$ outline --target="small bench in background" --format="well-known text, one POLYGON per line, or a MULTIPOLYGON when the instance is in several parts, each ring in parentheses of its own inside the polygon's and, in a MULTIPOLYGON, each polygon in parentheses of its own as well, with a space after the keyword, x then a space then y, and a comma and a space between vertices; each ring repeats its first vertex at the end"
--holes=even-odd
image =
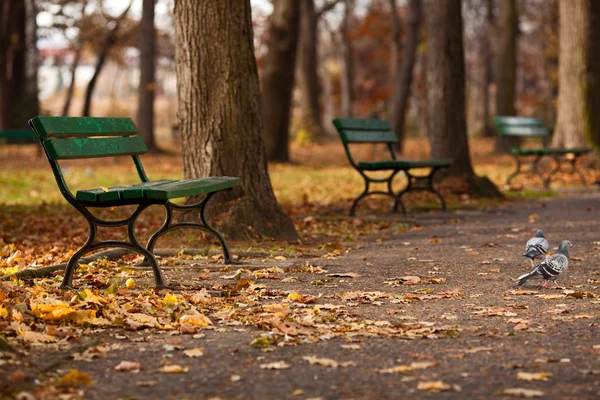
POLYGON ((530 170, 525 172, 537 175, 542 181, 546 189, 549 189, 552 176, 561 170, 561 161, 568 161, 571 166, 571 172, 577 174, 584 186, 588 186, 585 178, 577 167, 577 160, 582 156, 591 152, 591 148, 577 148, 567 149, 549 148, 548 143, 552 135, 552 129, 546 126, 544 120, 535 118, 508 116, 498 116, 494 118, 495 124, 506 148, 509 153, 516 161, 516 170, 510 174, 506 181, 506 185, 510 184, 511 180, 522 173, 521 169, 524 160, 533 157, 530 170), (537 147, 529 148, 518 146, 511 146, 508 139, 512 137, 517 137, 523 139, 535 139, 538 143, 537 147), (555 161, 556 166, 544 178, 544 174, 538 168, 540 160, 546 156, 552 157, 555 161))
POLYGON ((78 265, 78 260, 85 254, 102 248, 113 247, 121 247, 144 256, 147 263, 153 268, 156 288, 168 288, 165 282, 156 258, 152 252, 157 239, 168 232, 182 228, 196 228, 213 234, 220 242, 223 250, 225 263, 232 263, 233 259, 223 236, 206 221, 204 213, 207 202, 217 192, 233 188, 241 183, 238 177, 207 177, 183 180, 171 180, 149 181, 139 156, 149 151, 131 118, 55 117, 37 117, 30 120, 29 124, 38 137, 50 164, 59 189, 67 201, 82 214, 89 224, 89 235, 86 242, 68 261, 60 288, 65 289, 72 287, 73 274, 78 265), (114 187, 103 187, 77 191, 75 196, 70 190, 64 178, 59 161, 71 159, 87 159, 114 156, 131 156, 141 182, 129 185, 114 187), (135 222, 143 211, 152 205, 160 205, 165 207, 166 215, 164 223, 151 237, 145 247, 140 244, 135 235, 135 222), (131 205, 138 206, 128 218, 120 220, 106 220, 92 214, 90 208, 107 208, 131 205), (127 225, 127 240, 119 241, 112 240, 96 241, 98 227, 119 227, 127 225), (173 222, 173 211, 194 212, 199 218, 201 222, 173 222), (185 197, 205 195, 197 204, 183 205, 175 204, 171 200, 185 197))
POLYGON ((350 164, 357 170, 364 179, 365 183, 364 191, 354 200, 350 210, 350 215, 354 216, 358 202, 369 195, 379 194, 391 197, 395 200, 393 211, 397 211, 398 205, 402 206, 402 211, 406 215, 406 209, 402 201, 402 196, 411 191, 428 191, 434 193, 440 200, 442 209, 446 211, 446 204, 444 198, 433 186, 433 179, 435 174, 439 169, 449 167, 454 160, 448 159, 408 160, 398 160, 393 147, 398 140, 389 123, 383 120, 369 119, 335 118, 333 123, 339 133, 350 164), (358 144, 375 144, 377 143, 386 144, 390 155, 389 159, 384 160, 356 162, 352 155, 349 145, 358 144), (396 194, 392 187, 393 178, 401 171, 405 173, 408 181, 407 186, 396 194), (370 183, 385 183, 388 191, 370 191, 370 183), (388 171, 390 176, 383 178, 374 178, 367 174, 374 171, 388 171), (412 175, 412 169, 429 169, 429 174, 422 176, 412 175))

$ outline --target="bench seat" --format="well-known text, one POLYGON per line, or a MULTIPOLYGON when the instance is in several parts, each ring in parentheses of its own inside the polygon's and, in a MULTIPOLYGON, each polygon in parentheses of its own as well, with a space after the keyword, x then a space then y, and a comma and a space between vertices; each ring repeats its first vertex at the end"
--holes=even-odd
POLYGON ((511 154, 516 155, 551 155, 556 154, 560 155, 573 154, 581 155, 591 152, 591 148, 575 148, 569 149, 547 148, 511 148, 511 154))
POLYGON ((198 195, 227 189, 239 185, 240 181, 238 177, 206 177, 179 181, 173 180, 164 180, 147 182, 131 185, 106 188, 100 188, 85 190, 79 190, 76 194, 76 199, 90 203, 96 203, 100 205, 104 203, 110 203, 120 200, 132 200, 136 201, 145 199, 166 200, 198 195))
POLYGON ((359 162, 358 167, 359 169, 371 171, 386 170, 401 170, 417 168, 446 167, 450 166, 452 163, 452 159, 432 159, 428 160, 395 160, 377 161, 359 162))

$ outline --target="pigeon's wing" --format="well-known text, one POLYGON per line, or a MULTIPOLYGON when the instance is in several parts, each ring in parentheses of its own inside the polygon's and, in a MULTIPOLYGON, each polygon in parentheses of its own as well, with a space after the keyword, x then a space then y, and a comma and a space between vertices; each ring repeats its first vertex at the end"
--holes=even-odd
POLYGON ((556 253, 540 263, 536 268, 542 275, 544 279, 551 279, 555 278, 563 272, 568 266, 569 260, 565 255, 556 253))
POLYGON ((534 237, 529 240, 526 244, 525 255, 536 257, 536 256, 546 254, 549 246, 548 241, 544 238, 534 237))

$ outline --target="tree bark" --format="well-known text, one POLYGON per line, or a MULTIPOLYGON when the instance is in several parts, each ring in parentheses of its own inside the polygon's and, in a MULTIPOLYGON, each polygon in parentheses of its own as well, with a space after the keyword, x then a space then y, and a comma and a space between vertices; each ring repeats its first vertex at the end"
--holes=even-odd
POLYGON ((4 1, 0 3, 0 129, 5 129, 10 127, 10 113, 11 109, 10 92, 10 83, 7 69, 9 57, 9 51, 11 47, 11 38, 13 22, 14 6, 14 2, 10 1, 4 1))
POLYGON ((76 83, 76 71, 78 67, 80 60, 82 50, 82 46, 80 43, 75 50, 74 56, 71 64, 70 71, 71 80, 65 96, 65 101, 63 107, 62 116, 68 116, 70 107, 72 100, 76 83))
POLYGON ((484 122, 483 129, 483 136, 487 137, 491 137, 495 135, 490 114, 490 87, 493 81, 493 62, 495 55, 493 51, 492 40, 495 24, 493 12, 493 0, 485 0, 486 18, 485 35, 481 38, 483 47, 484 67, 484 78, 482 87, 483 117, 484 122))
POLYGON ((344 0, 345 7, 341 29, 342 58, 341 63, 341 69, 340 73, 341 77, 340 83, 341 91, 341 103, 342 113, 344 117, 349 118, 353 117, 354 89, 354 68, 352 43, 349 37, 350 25, 350 20, 354 12, 355 0, 344 0))
POLYGON ((395 55, 394 59, 395 69, 395 79, 392 103, 392 126, 398 138, 397 150, 402 153, 405 134, 405 118, 408 105, 413 74, 413 69, 416 57, 417 46, 419 41, 419 30, 421 15, 421 0, 410 0, 407 21, 406 38, 403 52, 401 41, 401 28, 396 8, 396 0, 389 0, 393 11, 393 16, 395 55))
MULTIPOLYGON (((516 93, 516 57, 517 51, 516 42, 516 38, 518 30, 518 17, 516 0, 501 0, 499 3, 499 14, 497 20, 497 26, 496 37, 497 39, 495 53, 499 56, 495 57, 496 67, 496 115, 501 116, 512 116, 516 115, 515 107, 516 93)), ((495 150, 498 152, 503 152, 507 150, 498 136, 496 143, 495 150)), ((518 140, 511 139, 511 147, 518 146, 518 140)))
POLYGON ((124 12, 120 16, 115 19, 115 23, 108 33, 97 54, 96 64, 94 72, 88 84, 85 95, 84 103, 82 111, 82 116, 90 116, 92 100, 92 96, 99 76, 105 64, 108 53, 118 40, 118 31, 121 23, 128 13, 131 7, 132 1, 124 12))
POLYGON ((289 162, 289 135, 290 119, 294 81, 300 14, 299 4, 298 0, 278 0, 274 2, 274 7, 270 20, 268 39, 268 48, 261 76, 261 88, 262 110, 264 125, 264 139, 266 146, 266 152, 268 160, 280 162, 289 162))
POLYGON ((301 94, 300 97, 300 129, 304 130, 309 133, 312 138, 319 138, 323 136, 323 130, 321 124, 320 95, 320 89, 318 71, 318 59, 317 55, 318 41, 318 17, 315 8, 314 0, 300 0, 300 36, 298 50, 299 67, 298 72, 298 82, 301 94))
POLYGON ((587 93, 589 89, 586 79, 586 33, 588 22, 588 7, 587 0, 560 0, 559 5, 559 88, 557 107, 557 120, 552 141, 552 147, 563 148, 585 147, 585 132, 589 125, 587 107, 587 93))
POLYGON ((587 84, 588 88, 587 95, 586 121, 587 125, 584 130, 586 138, 594 147, 597 153, 600 153, 600 2, 593 0, 587 0, 588 14, 589 19, 586 25, 586 48, 587 84))
POLYGON ((154 24, 155 14, 155 6, 156 0, 143 0, 142 16, 140 21, 139 30, 140 72, 140 80, 138 92, 138 109, 137 122, 139 130, 150 152, 154 152, 158 150, 156 145, 154 133, 154 101, 156 84, 155 79, 156 47, 156 33, 154 24))
POLYGON ((227 211, 220 229, 233 238, 243 238, 252 235, 294 240, 298 237, 291 219, 283 213, 274 195, 268 173, 266 155, 262 135, 261 103, 254 49, 250 0, 175 0, 174 15, 176 38, 176 65, 180 127, 182 136, 184 174, 186 178, 206 176, 239 176, 242 184, 234 190, 220 193, 210 202, 210 214, 227 211))

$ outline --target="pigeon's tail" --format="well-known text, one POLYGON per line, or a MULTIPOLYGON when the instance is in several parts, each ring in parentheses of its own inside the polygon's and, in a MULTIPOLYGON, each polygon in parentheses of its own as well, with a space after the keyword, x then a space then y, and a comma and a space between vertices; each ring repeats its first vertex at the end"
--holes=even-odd
POLYGON ((522 285, 531 278, 538 273, 537 270, 534 270, 530 272, 519 277, 518 278, 519 281, 518 282, 516 286, 520 286, 522 285))
POLYGON ((535 249, 531 249, 527 251, 521 256, 528 258, 532 260, 538 255, 538 253, 535 249))

